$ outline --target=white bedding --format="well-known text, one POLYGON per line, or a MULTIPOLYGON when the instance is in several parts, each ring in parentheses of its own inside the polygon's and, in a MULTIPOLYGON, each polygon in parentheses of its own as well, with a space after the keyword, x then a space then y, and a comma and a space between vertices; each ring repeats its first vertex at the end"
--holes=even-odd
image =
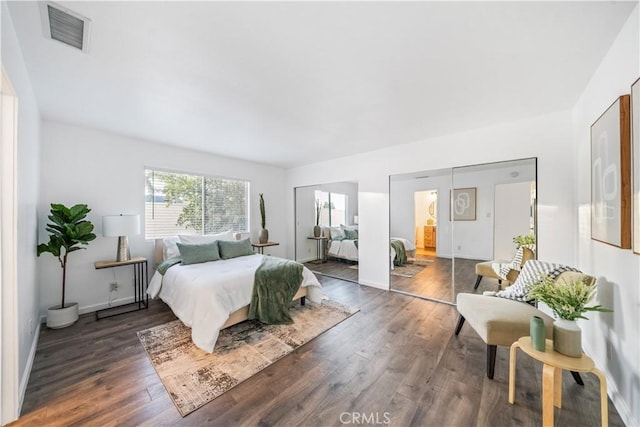
MULTIPOLYGON (((330 240, 328 251, 328 255, 335 258, 339 258, 354 261, 358 261, 358 249, 355 245, 354 240, 344 239, 346 240, 330 240)), ((408 239, 397 237, 391 237, 392 240, 398 240, 402 242, 407 253, 412 252, 413 256, 415 256, 416 244, 408 239)), ((391 269, 394 269, 393 261, 396 255, 395 250, 391 246, 390 259, 391 269)))
MULTIPOLYGON (((152 278, 147 293, 153 298, 159 297, 170 306, 176 316, 186 325, 192 328, 192 339, 195 345, 207 352, 213 351, 219 332, 231 313, 250 304, 252 294, 255 272, 264 255, 256 254, 230 259, 190 265, 176 265, 168 269, 163 277, 157 270, 152 278)), ((318 303, 322 300, 321 286, 316 277, 305 267, 303 271, 302 287, 308 287, 307 296, 311 301, 318 303)))
POLYGON ((402 242, 405 248, 405 251, 409 252, 410 251, 415 251, 416 247, 415 242, 413 242, 407 239, 398 237, 392 237, 389 239, 394 240, 398 240, 402 242))
POLYGON ((355 245, 355 241, 346 239, 344 240, 331 240, 328 251, 328 255, 333 257, 338 258, 344 259, 352 261, 358 261, 358 249, 355 245))

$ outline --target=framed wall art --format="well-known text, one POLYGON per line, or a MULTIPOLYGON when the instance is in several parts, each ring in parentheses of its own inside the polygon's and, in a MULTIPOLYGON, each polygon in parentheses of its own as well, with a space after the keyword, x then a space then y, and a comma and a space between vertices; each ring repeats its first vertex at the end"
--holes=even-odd
POLYGON ((591 127, 591 238, 595 240, 625 249, 631 248, 631 156, 630 129, 630 95, 623 95, 616 100, 596 121, 591 127))
POLYGON ((450 218, 454 221, 476 221, 476 187, 468 188, 453 189, 451 195, 452 198, 451 203, 451 213, 450 218))
POLYGON ((640 77, 631 85, 631 125, 632 147, 632 158, 633 162, 632 166, 633 182, 632 204, 633 228, 633 237, 632 241, 634 254, 640 254, 640 77))

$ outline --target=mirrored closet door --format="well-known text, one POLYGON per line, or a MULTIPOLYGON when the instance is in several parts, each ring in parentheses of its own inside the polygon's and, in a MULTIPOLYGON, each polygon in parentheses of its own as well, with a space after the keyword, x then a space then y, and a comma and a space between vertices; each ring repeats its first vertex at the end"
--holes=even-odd
POLYGON ((302 263, 315 273, 351 281, 358 282, 359 241, 358 236, 358 184, 353 182, 340 182, 328 184, 322 184, 295 188, 295 256, 297 261, 302 263))
POLYGON ((390 235, 392 239, 414 239, 407 246, 407 261, 396 260, 390 274, 390 286, 392 290, 447 303, 454 303, 458 292, 496 291, 509 282, 487 272, 479 281, 475 266, 485 263, 491 272, 495 264, 511 262, 518 249, 513 237, 524 235, 536 236, 536 158, 524 159, 390 176, 390 235), (415 250, 410 250, 413 243, 415 250))

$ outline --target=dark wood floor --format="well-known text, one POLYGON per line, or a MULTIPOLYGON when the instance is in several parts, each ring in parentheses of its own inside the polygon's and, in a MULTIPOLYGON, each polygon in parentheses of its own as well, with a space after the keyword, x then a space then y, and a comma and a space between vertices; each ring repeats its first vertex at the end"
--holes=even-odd
MULTIPOLYGON (((388 418, 394 426, 541 426, 541 365, 522 353, 518 353, 516 405, 508 405, 508 348, 499 348, 495 380, 488 380, 485 375, 485 345, 471 328, 464 327, 459 337, 452 335, 457 312, 454 307, 321 276, 327 296, 362 309, 358 313, 188 416, 181 418, 147 358, 136 336, 137 331, 175 319, 169 309, 161 302, 152 303, 150 309, 96 322, 91 315, 83 316, 76 325, 62 330, 43 329, 23 407, 23 415, 14 425, 42 426, 47 425, 119 426, 282 425, 329 426, 352 420, 353 413, 377 416, 380 422, 388 418)), ((567 373, 563 379, 563 408, 556 411, 556 426, 597 426, 600 420, 597 378, 586 374, 584 387, 577 386, 567 373)), ((614 407, 610 404, 610 426, 623 425, 614 407)))
MULTIPOLYGON (((476 281, 475 266, 480 260, 455 258, 455 290, 453 290, 452 271, 452 263, 451 259, 428 255, 418 254, 418 260, 427 260, 434 261, 413 277, 405 277, 390 275, 390 283, 391 289, 443 301, 454 302, 457 294, 462 292, 473 293, 481 293, 485 291, 495 291, 499 289, 498 281, 490 278, 484 278, 477 290, 472 289, 476 281)), ((318 264, 314 262, 304 263, 308 268, 317 273, 331 277, 358 282, 358 270, 353 268, 353 263, 328 258, 327 262, 318 264)))

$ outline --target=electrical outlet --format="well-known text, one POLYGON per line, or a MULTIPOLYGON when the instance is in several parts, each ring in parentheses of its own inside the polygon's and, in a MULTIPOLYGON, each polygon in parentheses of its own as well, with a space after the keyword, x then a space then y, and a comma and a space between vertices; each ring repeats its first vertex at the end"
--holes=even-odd
POLYGON ((110 285, 110 292, 114 292, 118 290, 119 284, 116 282, 111 282, 110 285))
POLYGON ((29 319, 29 327, 30 335, 33 335, 34 331, 33 326, 33 319, 29 319))

